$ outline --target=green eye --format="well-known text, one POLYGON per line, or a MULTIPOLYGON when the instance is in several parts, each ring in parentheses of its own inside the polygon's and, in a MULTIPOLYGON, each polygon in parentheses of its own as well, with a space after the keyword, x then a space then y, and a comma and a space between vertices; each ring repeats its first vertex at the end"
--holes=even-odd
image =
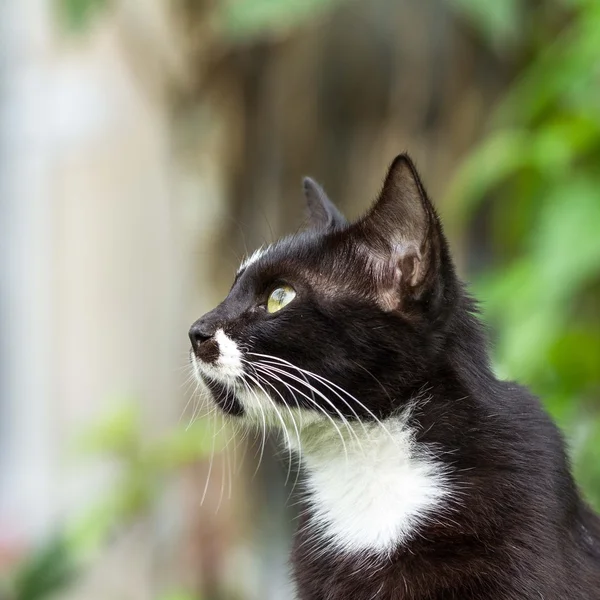
POLYGON ((296 297, 296 292, 290 285, 281 285, 272 291, 267 302, 267 311, 270 313, 274 313, 282 309, 296 297))

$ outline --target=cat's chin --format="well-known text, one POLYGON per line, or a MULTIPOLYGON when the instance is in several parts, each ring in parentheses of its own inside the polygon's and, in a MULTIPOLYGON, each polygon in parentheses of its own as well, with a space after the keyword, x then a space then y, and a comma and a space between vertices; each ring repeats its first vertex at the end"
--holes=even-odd
POLYGON ((230 386, 205 376, 201 376, 201 380, 209 391, 213 401, 225 414, 232 416, 240 417, 244 415, 244 410, 239 400, 236 395, 235 387, 230 386))
POLYGON ((225 414, 233 416, 243 416, 244 410, 237 396, 238 386, 235 380, 220 373, 218 368, 199 360, 191 351, 190 358, 194 371, 195 376, 198 382, 207 389, 213 401, 225 414))

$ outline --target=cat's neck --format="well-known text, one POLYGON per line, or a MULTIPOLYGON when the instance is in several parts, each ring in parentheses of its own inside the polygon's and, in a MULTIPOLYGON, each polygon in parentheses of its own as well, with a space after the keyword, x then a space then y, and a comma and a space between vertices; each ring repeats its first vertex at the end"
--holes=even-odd
POLYGON ((443 466, 430 450, 417 444, 406 414, 377 423, 354 423, 347 426, 328 423, 316 423, 303 429, 297 437, 291 431, 288 439, 301 456, 306 478, 305 485, 310 516, 309 525, 315 535, 341 552, 361 552, 388 553, 403 544, 414 535, 419 525, 442 509, 451 492, 443 466))

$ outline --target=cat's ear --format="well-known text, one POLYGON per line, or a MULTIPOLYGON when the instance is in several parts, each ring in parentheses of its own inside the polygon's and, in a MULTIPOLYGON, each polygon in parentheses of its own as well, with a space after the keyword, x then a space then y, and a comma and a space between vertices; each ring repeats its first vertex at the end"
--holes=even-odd
POLYGON ((363 240, 370 252, 370 261, 384 305, 388 308, 396 308, 406 294, 417 297, 434 282, 438 272, 443 236, 437 215, 427 196, 413 162, 407 154, 400 154, 393 162, 389 169, 380 195, 368 214, 357 223, 363 240))
POLYGON ((307 177, 303 181, 303 188, 309 215, 309 223, 311 227, 318 229, 331 229, 345 225, 347 221, 327 196, 325 192, 321 186, 311 178, 307 177))

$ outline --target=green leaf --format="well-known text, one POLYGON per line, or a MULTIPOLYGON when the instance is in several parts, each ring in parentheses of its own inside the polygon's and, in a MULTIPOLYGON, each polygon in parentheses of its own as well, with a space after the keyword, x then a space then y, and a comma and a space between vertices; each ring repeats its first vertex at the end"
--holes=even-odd
POLYGON ((161 597, 161 600, 202 600, 197 594, 193 594, 183 591, 172 591, 161 597))
POLYGON ((342 1, 340 0, 225 0, 218 5, 217 22, 217 28, 228 38, 235 40, 241 40, 275 34, 282 34, 297 26, 330 10, 342 1))
POLYGON ((69 30, 75 32, 80 32, 86 29, 90 24, 93 18, 108 6, 110 0, 57 0, 58 4, 59 16, 69 30))
MULTIPOLYGON (((473 151, 455 179, 446 207, 452 209, 456 226, 470 222, 483 201, 490 203, 496 268, 481 275, 477 286, 486 316, 497 331, 495 347, 495 370, 503 377, 517 378, 540 394, 548 409, 568 433, 572 443, 576 477, 599 508, 600 502, 600 321, 595 307, 600 305, 600 100, 598 57, 600 53, 600 4, 595 0, 558 0, 547 7, 547 18, 538 20, 535 39, 523 38, 528 51, 521 56, 526 64, 492 118, 493 132, 473 151)), ((480 15, 490 29, 498 16, 480 15)), ((486 3, 480 3, 474 10, 493 9, 486 3)), ((456 0, 462 4, 474 4, 476 0, 456 0)))
POLYGON ((129 467, 115 485, 80 519, 70 524, 68 529, 70 542, 79 555, 92 555, 99 550, 114 530, 128 525, 140 516, 144 515, 151 507, 159 487, 160 473, 153 469, 143 465, 129 467))
POLYGON ((600 276, 600 235, 598 228, 600 221, 600 179, 587 176, 571 177, 553 190, 546 199, 536 231, 533 235, 533 253, 537 282, 544 297, 555 297, 565 303, 567 298, 578 292, 589 280, 600 276))
POLYGON ((213 452, 218 452, 224 448, 226 436, 231 437, 232 433, 223 431, 219 434, 213 430, 214 425, 206 420, 201 419, 196 421, 189 427, 177 429, 160 443, 153 451, 153 460, 164 468, 170 469, 195 462, 213 452))
POLYGON ((60 535, 53 538, 30 556, 22 565, 17 572, 13 584, 13 593, 15 600, 45 600, 52 597, 72 583, 77 573, 76 562, 66 538, 60 535))
POLYGON ((600 465, 600 414, 595 414, 579 420, 574 428, 574 432, 571 436, 571 450, 575 476, 587 493, 588 499, 596 509, 600 511, 600 478, 598 474, 598 465, 600 465))
POLYGON ((561 386, 574 397, 579 393, 591 394, 598 381, 598 365, 600 365, 600 325, 586 322, 572 326, 557 338, 548 358, 554 367, 561 382, 561 386))
POLYGON ((518 42, 522 36, 523 15, 524 11, 521 0, 484 1, 480 0, 452 0, 451 3, 456 10, 463 15, 494 45, 504 45, 518 42))
POLYGON ((477 208, 489 192, 501 183, 522 169, 531 164, 532 145, 531 136, 528 132, 519 130, 505 130, 492 135, 472 152, 460 168, 451 185, 446 205, 450 207, 450 212, 449 216, 453 224, 468 222, 477 208))
MULTIPOLYGON (((582 9, 567 27, 540 52, 522 75, 500 106, 495 117, 496 122, 511 123, 518 122, 522 124, 532 123, 543 115, 545 111, 558 109, 560 102, 568 103, 581 98, 582 93, 587 97, 593 96, 598 99, 596 60, 600 50, 600 7, 597 2, 582 9)), ((599 108, 596 102, 594 111, 597 115, 599 108)))
POLYGON ((91 454, 110 454, 120 457, 128 457, 137 451, 140 443, 140 409, 133 403, 125 403, 83 433, 77 443, 77 449, 81 452, 91 454))

